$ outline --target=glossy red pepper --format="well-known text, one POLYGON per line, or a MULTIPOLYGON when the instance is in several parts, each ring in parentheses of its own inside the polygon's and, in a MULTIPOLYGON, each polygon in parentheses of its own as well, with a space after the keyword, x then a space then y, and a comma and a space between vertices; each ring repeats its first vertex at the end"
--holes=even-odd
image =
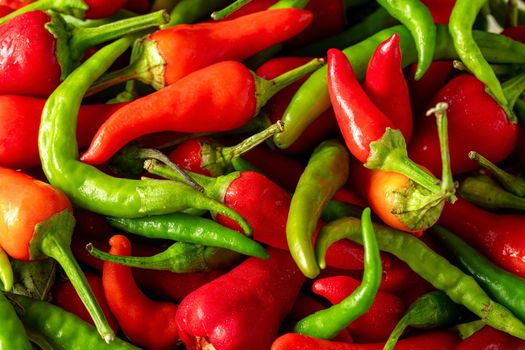
MULTIPOLYGON (((348 327, 353 337, 359 342, 372 342, 385 341, 403 314, 405 306, 399 297, 386 292, 379 291, 373 303, 368 312, 351 323, 348 327)), ((312 289, 315 293, 326 298, 333 304, 337 304, 347 297, 360 285, 360 281, 354 279, 348 276, 338 276, 319 279, 313 283, 312 289)))
MULTIPOLYGON (((178 342, 179 338, 177 328, 174 322, 178 306, 174 303, 153 301, 143 294, 134 281, 131 268, 113 263, 104 262, 103 275, 103 287, 110 308, 117 319, 120 326, 125 335, 133 342, 141 346, 156 350, 173 348, 178 342)), ((124 256, 132 255, 130 242, 125 236, 117 235, 110 238, 110 254, 124 256)))
POLYGON ((2 17, 14 11, 12 10, 14 9, 10 9, 12 8, 6 6, 0 5, 0 17, 2 17))
POLYGON ((277 249, 271 249, 269 258, 265 260, 250 258, 226 274, 196 290, 185 298, 179 306, 176 319, 182 341, 189 350, 202 349, 211 344, 215 350, 243 350, 248 349, 259 350, 267 350, 276 337, 280 324, 292 307, 294 301, 304 281, 304 277, 298 269, 288 253, 277 249))
MULTIPOLYGON (((349 344, 319 339, 294 333, 288 333, 276 339, 272 345, 271 350, 363 350, 383 350, 384 343, 376 344, 349 344)), ((458 337, 454 333, 445 331, 436 331, 427 333, 400 340, 396 345, 396 350, 453 350, 459 341, 458 337)))
POLYGON ((525 342, 521 340, 489 326, 485 326, 480 330, 461 342, 454 350, 517 350, 525 348, 525 342))
POLYGON ((0 0, 0 5, 8 7, 15 10, 24 6, 32 2, 34 0, 0 0))
POLYGON ((455 4, 456 0, 420 0, 429 10, 432 16, 435 23, 438 24, 448 24, 451 12, 455 4))
MULTIPOLYGON (((318 117, 313 123, 308 126, 297 140, 284 151, 287 153, 295 154, 310 151, 329 136, 337 131, 337 123, 332 109, 330 108, 318 117)), ((267 61, 256 70, 256 74, 266 79, 272 79, 290 70, 298 67, 308 62, 310 59, 306 57, 278 57, 280 58, 271 59, 267 61)), ((281 119, 288 105, 295 93, 307 78, 303 78, 279 92, 266 104, 265 109, 269 114, 269 120, 273 123, 281 119)))
POLYGON ((292 37, 304 29, 312 20, 311 12, 291 8, 254 13, 229 21, 192 24, 184 24, 157 31, 141 42, 142 52, 132 65, 119 71, 111 73, 102 79, 90 93, 103 89, 129 79, 138 79, 159 89, 172 84, 191 73, 216 63, 229 60, 242 61, 256 53, 292 37))
POLYGON ((451 230, 494 262, 503 268, 524 278, 525 278, 525 243, 523 239, 525 232, 525 216, 521 215, 503 214, 497 214, 481 209, 461 198, 460 198, 453 204, 447 204, 440 219, 439 223, 451 230))
MULTIPOLYGON (((40 161, 37 144, 41 114, 46 100, 24 96, 10 95, 0 95, 0 166, 8 167, 14 169, 22 169, 40 165, 40 161)), ((100 104, 96 105, 88 105, 80 107, 77 131, 77 142, 81 148, 87 147, 98 129, 107 118, 114 112, 124 105, 122 104, 100 104)))
MULTIPOLYGON (((469 151, 476 151, 491 161, 496 163, 506 158, 512 151, 516 145, 518 133, 518 125, 509 121, 504 111, 498 104, 485 90, 485 85, 472 75, 464 74, 454 78, 443 87, 432 100, 429 106, 433 106, 438 102, 445 102, 449 105, 447 112, 448 116, 449 144, 451 167, 454 174, 470 171, 478 168, 477 163, 469 159, 468 155, 469 151)), ((417 132, 408 146, 409 157, 416 162, 426 167, 434 174, 441 174, 441 168, 440 151, 435 121, 431 118, 418 118, 415 128, 417 132)))
MULTIPOLYGON (((51 292, 53 305, 54 304, 69 312, 73 313, 86 322, 94 325, 93 321, 89 313, 80 299, 71 282, 66 279, 55 284, 51 292)), ((94 273, 86 273, 86 278, 95 296, 104 313, 109 324, 115 333, 118 331, 118 325, 116 320, 112 314, 107 303, 102 283, 102 278, 98 275, 94 273)))
POLYGON ((92 165, 103 164, 117 151, 130 141, 147 134, 161 131, 198 132, 214 132, 231 130, 242 126, 255 116, 260 108, 269 98, 287 85, 307 74, 320 65, 319 61, 314 61, 295 70, 270 81, 259 78, 239 62, 225 61, 207 67, 192 73, 174 84, 130 103, 113 114, 101 127, 95 136, 88 150, 82 155, 81 160, 92 165))
POLYGON ((425 75, 418 80, 415 79, 415 74, 417 70, 417 64, 410 65, 407 70, 407 81, 410 93, 411 100, 415 117, 419 117, 423 118, 426 111, 432 99, 451 77, 454 72, 453 61, 434 61, 429 67, 425 75))
POLYGON ((408 143, 412 135, 412 111, 408 88, 402 69, 402 60, 399 42, 400 40, 399 35, 395 34, 379 45, 370 59, 363 84, 363 88, 370 99, 388 118, 395 126, 400 129, 407 143, 408 143))

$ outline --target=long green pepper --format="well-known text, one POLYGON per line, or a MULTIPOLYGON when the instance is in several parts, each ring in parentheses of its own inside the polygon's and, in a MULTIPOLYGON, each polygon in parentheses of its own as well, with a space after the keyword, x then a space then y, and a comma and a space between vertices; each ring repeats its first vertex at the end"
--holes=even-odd
POLYGON ((239 223, 248 235, 251 231, 249 225, 239 214, 222 204, 195 190, 190 186, 180 182, 148 179, 142 180, 133 180, 117 178, 107 175, 96 168, 78 161, 78 148, 75 135, 77 117, 82 98, 91 84, 108 69, 111 65, 133 42, 133 38, 123 38, 101 49, 72 73, 68 77, 49 97, 43 110, 38 142, 42 167, 49 182, 66 193, 75 205, 103 215, 129 218, 170 213, 192 208, 211 210, 232 218, 239 223))
MULTIPOLYGON (((478 316, 486 323, 494 328, 525 340, 525 325, 507 308, 491 299, 475 280, 471 276, 467 275, 436 253, 421 241, 415 237, 407 233, 395 230, 385 226, 376 224, 374 228, 380 249, 392 254, 409 265, 411 269, 438 289, 444 291, 452 301, 462 305, 478 316)), ((328 247, 335 241, 345 238, 362 244, 360 232, 360 223, 359 219, 348 217, 331 222, 322 228, 319 234, 316 245, 316 253, 320 265, 325 264, 325 258, 328 247)))
POLYGON ((13 286, 13 270, 11 264, 7 255, 4 250, 0 246, 0 291, 10 291, 13 286))
MULTIPOLYGON (((319 69, 311 75, 295 94, 281 119, 285 125, 285 130, 274 136, 275 145, 281 148, 286 148, 293 144, 310 123, 330 107, 330 99, 327 86, 327 66, 319 69)), ((354 71, 359 80, 363 79, 371 56, 378 45, 395 33, 400 36, 400 45, 403 57, 403 66, 417 62, 417 51, 411 35, 407 28, 401 25, 383 30, 353 46, 347 48, 343 51, 350 61, 354 71)), ((474 37, 484 55, 491 63, 516 63, 521 64, 525 63, 525 45, 503 36, 491 33, 474 31, 474 37)), ((437 26, 434 60, 457 58, 447 26, 437 26)))
MULTIPOLYGON (((0 294, 0 318, 1 322, 0 333, 0 350, 32 350, 33 348, 30 343, 22 322, 18 318, 18 316, 15 310, 11 304, 1 291, 0 294)), ((95 332, 97 338, 99 334, 95 332)))
POLYGON ((387 10, 390 15, 398 20, 409 29, 413 37, 418 54, 418 64, 415 76, 416 80, 420 79, 428 69, 433 59, 436 40, 436 28, 431 13, 425 5, 418 0, 378 0, 378 3, 387 10))
POLYGON ((320 272, 315 256, 312 239, 318 224, 322 211, 338 189, 344 185, 348 178, 349 170, 349 154, 345 146, 333 139, 322 143, 314 150, 304 171, 299 180, 291 200, 286 227, 286 235, 290 252, 297 265, 306 277, 315 278, 320 272))
POLYGON ((339 303, 308 316, 298 322, 294 328, 294 332, 323 339, 330 339, 336 336, 340 331, 348 326, 351 322, 367 312, 373 303, 381 282, 382 274, 382 268, 378 246, 373 226, 371 220, 371 211, 369 207, 363 211, 361 225, 362 239, 364 247, 364 270, 361 284, 356 288, 352 294, 339 303))

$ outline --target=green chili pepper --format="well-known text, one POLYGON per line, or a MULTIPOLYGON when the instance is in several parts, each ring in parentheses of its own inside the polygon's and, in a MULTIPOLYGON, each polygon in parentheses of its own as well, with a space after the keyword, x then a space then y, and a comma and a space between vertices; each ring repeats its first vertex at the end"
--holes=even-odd
POLYGON ((227 0, 181 0, 174 7, 170 14, 170 21, 166 24, 159 27, 162 29, 168 28, 179 24, 192 23, 208 15, 213 11, 226 5, 231 1, 227 0))
POLYGON ((502 188, 491 178, 484 175, 465 178, 461 183, 458 191, 461 196, 471 202, 481 207, 492 209, 510 209, 525 210, 525 198, 516 196, 506 191, 502 188))
POLYGON ((436 28, 431 13, 425 5, 418 0, 378 0, 378 3, 387 10, 390 15, 398 20, 409 29, 414 39, 416 48, 418 53, 418 64, 415 76, 416 80, 420 79, 428 69, 433 59, 436 40, 436 28))
POLYGON ((192 208, 210 210, 228 216, 238 222, 247 234, 251 233, 248 223, 235 211, 197 191, 190 186, 180 182, 148 179, 142 180, 131 180, 112 177, 78 160, 78 149, 75 136, 76 118, 82 98, 89 87, 132 43, 133 38, 123 38, 101 49, 71 74, 53 93, 47 101, 43 111, 39 136, 39 149, 43 169, 50 183, 65 192, 75 205, 103 215, 121 217, 141 217, 149 215, 164 214, 192 208))
MULTIPOLYGON (((32 299, 20 295, 10 294, 7 297, 16 305, 15 309, 19 315, 23 324, 29 331, 37 334, 43 337, 54 350, 140 350, 140 349, 124 341, 117 338, 109 344, 102 339, 97 332, 96 329, 76 316, 58 307, 46 302, 32 299)), ((15 347, 9 349, 24 349, 15 347)))
MULTIPOLYGON (((235 252, 224 249, 212 247, 207 247, 200 245, 188 243, 176 242, 164 251, 155 255, 147 257, 123 256, 113 255, 95 248, 92 244, 88 244, 86 248, 91 255, 102 260, 127 266, 153 270, 162 270, 177 273, 190 273, 231 267, 232 263, 238 262, 242 256, 235 252)), ((266 254, 265 258, 269 257, 266 254)))
POLYGON ((487 325, 481 320, 475 320, 477 321, 473 321, 456 325, 453 327, 457 332, 461 340, 462 339, 463 340, 468 338, 481 329, 487 325))
POLYGON ((472 151, 469 154, 469 158, 477 162, 481 166, 492 174, 505 189, 514 194, 521 197, 525 197, 525 180, 521 177, 513 175, 499 168, 493 163, 481 155, 476 152, 472 151))
MULTIPOLYGON (((421 241, 412 235, 381 225, 374 225, 379 246, 381 250, 391 253, 401 260, 408 264, 410 268, 438 289, 442 290, 455 302, 464 306, 491 326, 521 339, 525 339, 525 325, 507 308, 491 299, 473 278, 467 275, 436 253, 421 241)), ((362 239, 359 231, 360 223, 358 219, 348 217, 337 220, 326 225, 322 228, 317 238, 316 251, 320 267, 326 266, 325 257, 327 249, 333 242, 345 238, 361 243, 362 239)))
POLYGON ((383 350, 390 350, 394 348, 399 338, 403 333, 407 327, 411 327, 419 329, 429 329, 448 326, 458 322, 465 313, 466 309, 450 300, 448 296, 441 291, 435 291, 426 294, 417 299, 409 308, 405 314, 397 324, 384 346, 383 350))
POLYGON ((310 278, 314 278, 320 273, 315 256, 312 241, 322 210, 338 189, 344 185, 348 178, 349 168, 349 155, 346 147, 333 139, 322 143, 314 150, 306 167, 298 182, 291 201, 286 228, 286 235, 290 252, 297 265, 304 275, 310 278))
POLYGON ((0 246, 0 283, 1 281, 0 287, 0 291, 11 291, 13 284, 13 270, 11 264, 7 255, 4 250, 0 246))
POLYGON ((294 51, 292 54, 300 56, 321 56, 325 55, 328 49, 333 48, 343 49, 369 37, 384 29, 399 23, 385 9, 381 7, 366 17, 360 22, 355 25, 336 35, 316 42, 307 46, 294 51))
POLYGON ((215 11, 211 14, 211 18, 215 20, 220 20, 228 16, 234 12, 238 10, 252 1, 253 0, 237 0, 220 10, 216 11, 215 11))
POLYGON ((345 328, 353 321, 365 313, 371 306, 374 300, 380 284, 382 276, 382 270, 380 257, 375 234, 371 219, 371 212, 368 207, 363 211, 361 225, 362 236, 364 247, 364 270, 361 284, 357 287, 351 295, 339 303, 308 316, 298 322, 294 328, 294 332, 323 339, 330 339, 336 336, 341 330, 345 328))
POLYGON ((112 226, 134 234, 153 239, 169 239, 189 243, 200 244, 208 246, 228 249, 242 254, 264 258, 269 257, 261 245, 238 232, 225 227, 211 220, 183 213, 173 213, 164 215, 130 219, 109 217, 107 219, 112 226))
POLYGON ((472 32, 472 28, 477 15, 487 0, 457 0, 451 14, 449 24, 449 31, 452 37, 455 48, 459 56, 467 68, 481 81, 488 87, 493 96, 502 107, 507 108, 507 100, 503 92, 501 85, 496 76, 473 37, 472 32))
MULTIPOLYGON (((451 232, 440 226, 434 226, 431 230, 432 237, 436 239, 441 246, 447 251, 455 262, 457 262, 462 269, 474 277, 483 288, 497 301, 509 309, 520 319, 525 322, 525 280, 505 270, 500 268, 478 252, 461 239, 451 232)), ((485 318, 484 320, 487 324, 491 325, 485 318)))
MULTIPOLYGON (((285 125, 285 130, 281 133, 274 136, 274 143, 280 148, 286 148, 293 144, 309 124, 330 107, 330 99, 327 86, 327 70, 326 65, 313 73, 300 88, 294 96, 281 119, 285 125)), ((363 41, 344 50, 345 55, 349 58, 358 79, 363 80, 371 55, 378 45, 396 32, 400 37, 400 43, 403 56, 403 67, 416 62, 417 54, 415 45, 409 31, 403 26, 396 26, 381 31, 363 41)), ((474 38, 488 60, 493 63, 525 63, 525 45, 503 36, 491 33, 474 31, 474 38)), ((458 58, 451 41, 451 37, 446 26, 437 26, 436 45, 434 55, 434 60, 458 58)))
POLYGON ((0 292, 0 321, 1 325, 0 330, 0 350, 31 350, 33 349, 30 343, 22 322, 18 318, 18 316, 15 310, 11 304, 6 298, 2 292, 0 292))

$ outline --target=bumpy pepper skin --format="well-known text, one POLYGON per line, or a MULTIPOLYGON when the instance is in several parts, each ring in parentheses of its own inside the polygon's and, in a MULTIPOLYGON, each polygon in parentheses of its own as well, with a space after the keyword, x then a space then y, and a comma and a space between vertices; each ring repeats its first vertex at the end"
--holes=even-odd
MULTIPOLYGON (((150 299, 140 291, 133 278, 131 268, 114 263, 105 262, 103 269, 103 282, 104 292, 109 305, 125 335, 134 343, 140 346, 155 350, 170 349, 176 345, 179 339, 175 321, 177 306, 169 302, 158 302, 150 299)), ((115 235, 110 240, 111 249, 109 253, 114 255, 125 256, 131 255, 131 244, 125 236, 115 235)))
POLYGON ((287 252, 279 250, 269 250, 270 258, 266 260, 250 258, 228 273, 196 290, 185 298, 179 306, 176 319, 181 339, 190 350, 197 350, 210 344, 217 350, 240 350, 244 349, 267 350, 277 335, 279 326, 283 318, 290 310, 304 280, 303 276, 287 252), (266 309, 261 312, 262 305, 266 309))
MULTIPOLYGON (((469 159, 468 155, 469 151, 476 151, 495 163, 504 159, 512 152, 517 142, 519 125, 510 123, 504 111, 490 95, 486 93, 484 84, 472 75, 465 74, 457 77, 448 82, 433 98, 428 106, 432 106, 439 102, 446 102, 448 106, 447 112, 449 127, 449 146, 451 166, 453 174, 470 171, 478 168, 477 163, 469 159)), ((434 174, 440 174, 441 170, 440 151, 435 120, 422 117, 416 121, 415 129, 418 130, 408 146, 408 152, 411 159, 427 168, 434 174)))
POLYGON ((0 292, 0 318, 2 321, 2 325, 0 333, 0 349, 5 350, 29 350, 34 349, 30 343, 23 325, 19 319, 13 307, 3 294, 4 293, 0 292))

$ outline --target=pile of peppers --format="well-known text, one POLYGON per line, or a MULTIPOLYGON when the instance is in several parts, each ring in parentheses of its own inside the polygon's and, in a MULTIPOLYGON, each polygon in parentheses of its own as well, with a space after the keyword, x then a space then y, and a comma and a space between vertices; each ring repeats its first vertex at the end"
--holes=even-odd
POLYGON ((525 2, 519 0, 0 0, 0 350, 51 349, 70 350, 137 349, 240 350, 491 349, 525 349, 525 2))

